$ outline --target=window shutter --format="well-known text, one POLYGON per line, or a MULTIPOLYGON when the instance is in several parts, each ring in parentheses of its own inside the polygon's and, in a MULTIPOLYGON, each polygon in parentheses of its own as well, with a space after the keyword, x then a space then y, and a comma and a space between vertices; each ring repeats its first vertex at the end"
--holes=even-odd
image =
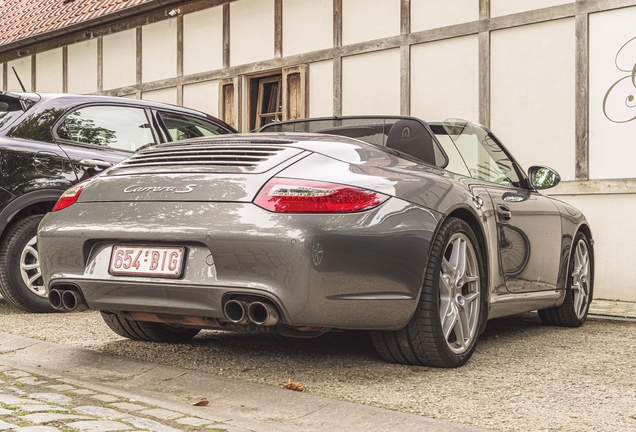
POLYGON ((240 83, 241 81, 239 76, 231 79, 221 80, 219 84, 219 118, 240 131, 241 124, 240 121, 240 83))
POLYGON ((283 120, 292 120, 308 117, 308 66, 303 65, 296 67, 283 69, 283 120))

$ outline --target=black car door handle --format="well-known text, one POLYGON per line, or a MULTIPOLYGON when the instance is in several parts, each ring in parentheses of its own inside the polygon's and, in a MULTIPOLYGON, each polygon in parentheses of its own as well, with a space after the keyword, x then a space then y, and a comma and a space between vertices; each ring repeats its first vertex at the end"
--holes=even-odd
POLYGON ((83 159, 78 163, 83 166, 91 168, 108 168, 112 166, 112 164, 108 162, 100 160, 90 159, 83 159))
POLYGON ((498 205, 497 208, 498 218, 499 216, 500 221, 505 222, 510 221, 512 217, 512 213, 510 209, 506 206, 502 205, 498 205))

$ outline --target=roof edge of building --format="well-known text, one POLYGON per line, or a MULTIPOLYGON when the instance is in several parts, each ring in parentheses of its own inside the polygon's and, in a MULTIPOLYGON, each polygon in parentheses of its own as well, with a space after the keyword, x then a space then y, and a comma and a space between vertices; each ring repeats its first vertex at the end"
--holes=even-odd
POLYGON ((54 39, 63 35, 69 34, 109 24, 122 19, 133 17, 137 15, 177 4, 184 3, 184 0, 152 0, 150 1, 123 9, 101 16, 67 26, 32 35, 25 38, 19 39, 0 46, 0 54, 4 54, 11 51, 16 50, 39 43, 54 39))

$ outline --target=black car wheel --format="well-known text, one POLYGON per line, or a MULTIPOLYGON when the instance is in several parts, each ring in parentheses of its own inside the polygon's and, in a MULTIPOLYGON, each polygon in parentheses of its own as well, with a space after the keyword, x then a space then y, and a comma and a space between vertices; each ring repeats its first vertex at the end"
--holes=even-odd
POLYGON ((102 317, 105 322, 112 331, 119 335, 130 339, 157 342, 182 342, 189 341, 199 333, 201 329, 179 327, 161 323, 130 320, 116 314, 101 312, 102 317))
POLYGON ((564 302, 560 306, 538 311, 540 319, 544 324, 549 325, 568 327, 578 327, 582 325, 586 319, 592 299, 593 291, 593 261, 590 244, 588 239, 583 233, 579 232, 575 237, 573 244, 573 251, 571 255, 568 269, 567 284, 564 302))
POLYGON ((372 331, 372 339, 381 357, 390 362, 441 367, 458 367, 466 363, 475 349, 482 325, 486 319, 487 309, 485 290, 485 280, 482 259, 476 237, 469 225, 457 218, 448 218, 442 225, 435 239, 427 267, 420 299, 416 312, 406 327, 397 331, 372 331))
POLYGON ((7 301, 19 308, 31 312, 54 312, 55 310, 50 306, 40 271, 36 236, 38 227, 43 215, 34 215, 22 219, 10 228, 0 248, 0 292, 7 301))

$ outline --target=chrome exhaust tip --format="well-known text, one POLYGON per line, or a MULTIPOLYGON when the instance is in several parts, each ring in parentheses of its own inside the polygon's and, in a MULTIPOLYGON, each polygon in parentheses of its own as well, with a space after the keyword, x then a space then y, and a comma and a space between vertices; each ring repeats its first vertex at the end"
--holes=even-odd
POLYGON ((232 322, 238 324, 249 324, 249 319, 247 314, 248 306, 246 302, 235 300, 229 300, 224 304, 223 310, 225 317, 232 322))
POLYGON ((52 307, 56 310, 64 311, 65 309, 62 302, 62 292, 56 289, 52 289, 49 291, 48 298, 49 302, 51 306, 52 307))
POLYGON ((255 324, 265 326, 273 326, 277 324, 279 320, 279 315, 276 309, 273 305, 266 303, 258 302, 254 302, 249 305, 248 310, 248 314, 249 320, 255 324))
POLYGON ((80 312, 86 310, 87 306, 79 292, 68 290, 64 290, 61 295, 61 303, 64 308, 69 311, 73 311, 80 312))

